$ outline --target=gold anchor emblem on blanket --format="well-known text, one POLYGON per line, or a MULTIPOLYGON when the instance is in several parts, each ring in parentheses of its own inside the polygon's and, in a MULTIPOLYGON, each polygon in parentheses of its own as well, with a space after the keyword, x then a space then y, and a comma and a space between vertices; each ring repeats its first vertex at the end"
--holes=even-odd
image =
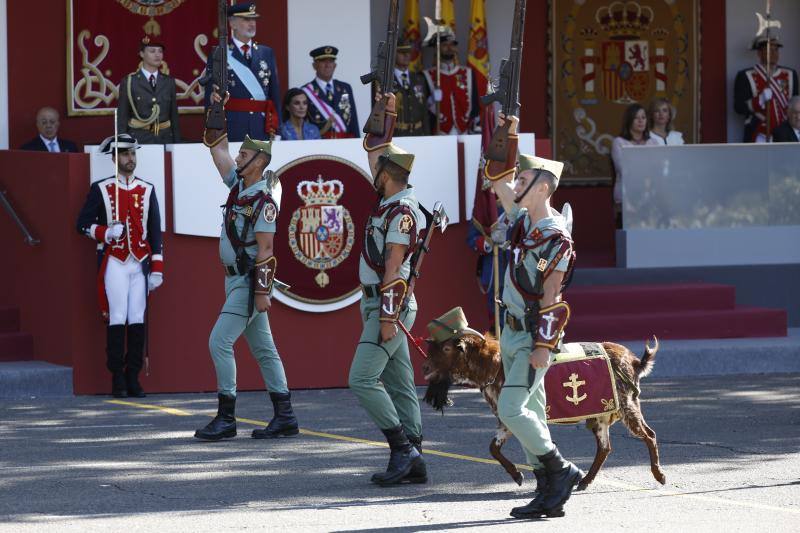
POLYGON ((578 397, 578 389, 587 383, 584 380, 578 381, 578 374, 573 372, 570 376, 569 381, 562 383, 563 387, 568 388, 572 388, 572 396, 565 396, 566 400, 572 403, 576 406, 581 402, 587 398, 587 394, 583 394, 578 397))

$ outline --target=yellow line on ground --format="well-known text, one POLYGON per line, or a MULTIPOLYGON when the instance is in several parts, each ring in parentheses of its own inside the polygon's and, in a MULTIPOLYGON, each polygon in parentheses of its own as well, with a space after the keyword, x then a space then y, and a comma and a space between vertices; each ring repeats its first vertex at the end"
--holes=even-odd
MULTIPOLYGON (((662 497, 681 497, 707 503, 731 505, 800 515, 800 509, 794 509, 767 505, 754 502, 732 500, 711 496, 669 490, 657 488, 646 488, 623 482, 607 479, 599 478, 594 482, 625 490, 641 492, 649 492, 662 497)), ((300 428, 300 433, 309 436, 386 448, 387 443, 348 436, 315 431, 300 428)), ((105 400, 109 403, 159 411, 179 416, 192 416, 193 413, 178 409, 143 403, 118 400, 105 400)), ((454 459, 486 464, 499 465, 497 460, 452 453, 426 448, 424 452, 427 455, 432 455, 454 459)), ((268 422, 253 419, 237 417, 236 421, 257 426, 265 426, 268 422)), ((532 467, 524 464, 517 464, 517 469, 532 471, 532 467)))

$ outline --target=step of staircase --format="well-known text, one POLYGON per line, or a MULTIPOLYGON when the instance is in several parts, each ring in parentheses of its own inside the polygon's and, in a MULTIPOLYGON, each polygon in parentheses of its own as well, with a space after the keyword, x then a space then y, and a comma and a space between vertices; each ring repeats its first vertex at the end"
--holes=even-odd
POLYGON ((9 333, 18 332, 20 329, 20 316, 18 308, 6 307, 0 307, 0 333, 9 333))
POLYGON ((30 334, 17 332, 0 333, 0 361, 27 361, 33 359, 33 338, 30 334))
POLYGON ((732 309, 712 310, 670 311, 664 312, 659 310, 645 311, 634 314, 583 314, 575 313, 566 330, 566 342, 595 340, 596 341, 622 339, 647 339, 653 335, 665 339, 701 339, 763 337, 785 337, 787 333, 787 314, 785 310, 753 307, 737 307, 732 309))
POLYGON ((15 362, 0 362, 0 398, 7 399, 16 398, 49 397, 67 397, 73 395, 73 385, 72 368, 39 361, 17 361, 15 362))
POLYGON ((578 286, 568 288, 565 297, 571 308, 575 317, 587 315, 609 314, 613 315, 632 314, 654 311, 660 312, 706 310, 729 310, 735 307, 735 288, 729 285, 700 283, 683 283, 675 284, 578 286))

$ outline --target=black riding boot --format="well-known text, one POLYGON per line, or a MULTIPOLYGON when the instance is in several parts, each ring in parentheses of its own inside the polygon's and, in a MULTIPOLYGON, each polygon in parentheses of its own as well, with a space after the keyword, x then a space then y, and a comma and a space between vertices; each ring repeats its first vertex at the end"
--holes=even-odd
POLYGON ((236 436, 236 430, 235 407, 236 400, 235 396, 230 396, 222 394, 218 394, 218 410, 217 414, 208 425, 203 428, 196 431, 194 436, 199 439, 205 440, 216 441, 226 438, 231 438, 236 436))
POLYGON ((545 468, 547 476, 547 486, 543 500, 544 514, 550 517, 564 516, 563 506, 570 497, 574 487, 582 480, 585 474, 573 464, 562 457, 556 447, 554 450, 543 456, 538 456, 539 461, 545 468))
POLYGON ((144 391, 139 382, 138 376, 143 366, 143 358, 145 343, 145 325, 141 324, 129 324, 127 328, 127 351, 125 373, 125 377, 127 385, 128 397, 142 398, 146 396, 144 391))
POLYGON ((542 517, 545 513, 545 509, 543 505, 547 486, 547 475, 545 469, 541 467, 534 469, 534 474, 537 481, 536 490, 534 494, 534 499, 526 505, 513 508, 510 513, 512 517, 524 519, 542 517))
MULTIPOLYGON (((423 484, 428 482, 426 465, 422 456, 422 437, 407 436, 408 440, 419 453, 420 455, 420 461, 415 464, 412 467, 408 475, 401 480, 402 483, 408 483, 423 484)), ((375 473, 370 480, 376 484, 384 473, 375 473)), ((391 469, 391 463, 387 470, 391 469)))
POLYGON ((252 431, 252 438, 259 439, 271 439, 281 437, 291 437, 299 434, 299 428, 298 423, 293 411, 290 399, 291 397, 290 393, 276 393, 270 392, 269 395, 273 405, 274 411, 274 415, 268 424, 264 429, 257 429, 252 431))
POLYGON ((127 396, 127 386, 124 371, 124 359, 125 325, 112 325, 107 327, 107 345, 106 349, 107 357, 107 368, 112 374, 112 395, 117 398, 123 398, 127 396))
POLYGON ((401 425, 391 428, 382 430, 386 438, 390 448, 390 458, 388 467, 386 472, 379 473, 372 477, 372 481, 378 485, 385 486, 402 483, 403 479, 407 476, 416 465, 423 461, 420 454, 407 438, 401 425))

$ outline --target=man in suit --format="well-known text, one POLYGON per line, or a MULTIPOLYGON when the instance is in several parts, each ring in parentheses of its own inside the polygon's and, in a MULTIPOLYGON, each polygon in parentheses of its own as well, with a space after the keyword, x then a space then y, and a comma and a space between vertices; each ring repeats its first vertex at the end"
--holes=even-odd
MULTIPOLYGON (((280 127, 279 119, 281 104, 278 74, 273 51, 270 47, 255 43, 257 13, 255 2, 237 3, 228 8, 228 19, 231 30, 231 41, 228 45, 228 90, 230 97, 225 106, 229 142, 241 142, 248 136, 252 139, 265 140, 274 136, 280 127)), ((205 94, 205 106, 208 108, 212 87, 207 84, 205 94)), ((209 54, 208 70, 210 71, 213 54, 209 54)))
POLYGON ((141 43, 139 55, 142 61, 140 69, 126 76, 120 83, 117 120, 119 132, 128 133, 141 144, 168 144, 180 142, 180 134, 175 79, 160 71, 163 61, 164 47, 162 43, 152 41, 146 36, 141 43))
POLYGON ((766 37, 757 37, 752 44, 751 49, 757 52, 759 62, 753 67, 739 71, 736 75, 734 89, 734 110, 745 117, 745 126, 743 142, 768 142, 767 116, 769 116, 770 130, 783 122, 787 119, 788 100, 793 96, 798 95, 798 73, 793 69, 778 65, 779 49, 783 46, 777 37, 771 37, 768 42, 766 37))
POLYGON ((334 79, 338 49, 333 46, 321 46, 311 51, 310 55, 313 59, 313 67, 316 73, 316 78, 301 88, 309 99, 308 114, 308 120, 319 128, 323 138, 359 138, 360 134, 354 97, 350 84, 334 79))
POLYGON ((788 111, 788 119, 772 131, 773 138, 773 142, 800 142, 800 96, 794 96, 789 100, 788 111))
POLYGON ((20 149, 29 151, 60 152, 69 152, 78 153, 77 145, 72 141, 63 139, 59 139, 57 135, 60 123, 60 117, 58 111, 51 107, 43 107, 37 112, 36 123, 39 135, 30 141, 22 145, 20 149))

